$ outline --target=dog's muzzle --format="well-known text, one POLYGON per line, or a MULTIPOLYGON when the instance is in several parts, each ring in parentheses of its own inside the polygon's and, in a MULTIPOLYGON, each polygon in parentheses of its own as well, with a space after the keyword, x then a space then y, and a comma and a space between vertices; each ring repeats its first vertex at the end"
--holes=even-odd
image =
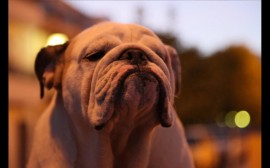
POLYGON ((92 81, 89 102, 87 112, 87 114, 91 124, 97 129, 101 129, 110 119, 116 111, 115 107, 117 103, 124 103, 120 101, 131 101, 127 103, 135 103, 128 99, 125 95, 141 94, 141 98, 144 102, 148 100, 145 97, 145 92, 152 89, 158 100, 156 100, 155 107, 159 120, 162 126, 167 127, 171 126, 172 122, 172 112, 171 110, 173 102, 173 96, 172 89, 170 85, 170 77, 168 68, 160 56, 159 56, 149 48, 145 46, 136 44, 127 44, 118 46, 111 50, 100 60, 95 69, 92 81))

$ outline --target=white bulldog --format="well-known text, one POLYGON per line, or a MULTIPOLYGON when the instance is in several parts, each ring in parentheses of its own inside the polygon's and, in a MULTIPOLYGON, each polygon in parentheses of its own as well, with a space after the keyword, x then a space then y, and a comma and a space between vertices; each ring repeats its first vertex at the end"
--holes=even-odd
POLYGON ((193 168, 194 166, 183 128, 173 106, 175 94, 179 91, 180 62, 175 49, 162 43, 160 39, 149 29, 135 24, 124 24, 109 22, 104 22, 91 27, 83 31, 70 41, 62 45, 51 46, 41 49, 37 56, 35 64, 35 70, 41 86, 41 97, 43 97, 45 87, 49 89, 53 88, 57 90, 49 107, 42 115, 37 124, 33 141, 31 153, 27 164, 28 168, 193 168))

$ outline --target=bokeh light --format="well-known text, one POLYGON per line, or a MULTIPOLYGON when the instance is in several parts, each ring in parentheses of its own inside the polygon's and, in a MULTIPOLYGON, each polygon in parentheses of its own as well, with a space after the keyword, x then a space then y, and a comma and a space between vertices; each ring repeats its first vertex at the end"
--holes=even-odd
POLYGON ((225 117, 225 122, 226 126, 231 127, 229 128, 234 128, 236 126, 235 121, 235 116, 237 112, 235 111, 231 111, 227 113, 225 117))
POLYGON ((235 122, 236 126, 240 128, 244 128, 248 126, 250 122, 250 116, 248 112, 246 111, 239 111, 235 116, 235 122))
POLYGON ((59 33, 55 33, 51 35, 48 37, 48 39, 46 45, 50 45, 50 46, 62 44, 66 42, 67 40, 68 42, 68 38, 65 34, 59 33))

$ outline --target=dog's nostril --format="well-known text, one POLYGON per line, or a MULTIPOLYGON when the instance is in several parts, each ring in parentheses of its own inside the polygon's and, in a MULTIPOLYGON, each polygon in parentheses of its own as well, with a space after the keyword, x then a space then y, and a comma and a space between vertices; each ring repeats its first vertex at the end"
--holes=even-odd
POLYGON ((132 60, 133 56, 132 57, 132 53, 128 53, 128 57, 127 58, 128 60, 132 60))

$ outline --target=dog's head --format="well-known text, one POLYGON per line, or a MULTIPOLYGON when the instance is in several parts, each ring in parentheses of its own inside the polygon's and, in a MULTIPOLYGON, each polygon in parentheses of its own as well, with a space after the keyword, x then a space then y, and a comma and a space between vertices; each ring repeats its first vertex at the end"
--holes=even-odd
POLYGON ((50 46, 41 49, 37 56, 35 64, 35 71, 40 83, 41 91, 41 97, 43 97, 45 87, 49 89, 53 87, 62 92, 65 108, 69 111, 80 113, 83 118, 97 129, 101 128, 116 114, 121 110, 132 111, 152 111, 156 117, 156 120, 160 122, 162 126, 169 127, 172 123, 172 116, 174 96, 179 90, 180 62, 175 49, 162 43, 160 39, 150 30, 144 27, 133 24, 122 24, 109 22, 105 22, 96 25, 85 30, 79 34, 70 41, 62 45, 50 46))

